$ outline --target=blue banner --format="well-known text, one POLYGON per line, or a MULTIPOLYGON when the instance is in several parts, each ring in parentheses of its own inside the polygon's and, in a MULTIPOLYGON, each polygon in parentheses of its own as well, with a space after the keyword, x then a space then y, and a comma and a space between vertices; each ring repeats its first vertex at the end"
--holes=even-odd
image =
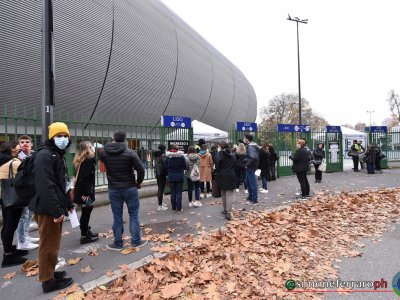
POLYGON ((187 117, 175 116, 162 116, 161 119, 161 123, 164 127, 181 128, 191 128, 192 126, 192 122, 191 118, 187 117))
POLYGON ((329 133, 340 133, 341 131, 341 126, 326 126, 326 132, 329 133))
POLYGON ((243 122, 237 122, 237 128, 236 126, 237 131, 248 131, 253 132, 257 131, 257 123, 243 122))
POLYGON ((372 126, 370 127, 371 133, 387 133, 387 126, 372 126))
POLYGON ((277 124, 277 131, 280 132, 309 132, 310 130, 310 129, 309 125, 291 124, 277 124))

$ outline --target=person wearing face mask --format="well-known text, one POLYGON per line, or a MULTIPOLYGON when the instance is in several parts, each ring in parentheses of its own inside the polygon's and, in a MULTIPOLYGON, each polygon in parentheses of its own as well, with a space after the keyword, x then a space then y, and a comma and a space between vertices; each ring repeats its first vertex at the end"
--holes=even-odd
POLYGON ((310 197, 310 186, 307 177, 307 173, 309 166, 310 159, 309 157, 308 150, 305 148, 306 144, 305 140, 300 139, 297 143, 297 149, 295 153, 290 155, 289 157, 293 162, 292 170, 296 175, 300 184, 301 188, 301 199, 305 199, 310 197))
POLYGON ((73 211, 74 205, 66 198, 66 187, 67 173, 66 162, 64 156, 71 143, 69 139, 70 135, 67 125, 61 122, 54 122, 49 127, 48 139, 36 149, 33 165, 34 183, 36 191, 36 195, 31 200, 29 207, 34 213, 39 227, 40 240, 39 245, 39 256, 38 260, 39 270, 39 280, 42 285, 43 292, 46 293, 66 288, 74 281, 70 278, 65 278, 67 272, 63 271, 55 271, 61 239, 62 226, 65 210, 73 211))

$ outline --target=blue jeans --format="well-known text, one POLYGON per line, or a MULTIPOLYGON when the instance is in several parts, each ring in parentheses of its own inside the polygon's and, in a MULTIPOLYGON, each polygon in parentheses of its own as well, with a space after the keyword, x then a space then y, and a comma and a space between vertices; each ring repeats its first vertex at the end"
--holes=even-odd
POLYGON ((115 189, 109 189, 109 197, 114 220, 113 223, 112 228, 114 236, 114 244, 119 247, 123 247, 123 243, 122 236, 124 231, 123 218, 123 205, 125 201, 128 209, 129 219, 129 228, 131 236, 132 245, 138 245, 141 241, 141 231, 139 217, 139 210, 140 204, 139 200, 138 191, 136 187, 129 187, 131 188, 115 189))
POLYGON ((143 168, 146 169, 148 168, 147 164, 147 160, 142 160, 143 168))
POLYGON ((375 170, 375 164, 373 163, 367 163, 367 170, 368 174, 373 174, 375 170))
POLYGON ((182 208, 182 200, 183 184, 183 180, 181 181, 169 181, 169 185, 171 194, 171 202, 172 210, 176 210, 180 211, 182 208))
POLYGON ((246 181, 249 194, 248 199, 250 201, 255 203, 257 202, 258 194, 257 176, 255 174, 255 170, 252 170, 246 169, 246 181))
POLYGON ((267 190, 267 176, 263 176, 261 177, 262 183, 262 188, 265 190, 267 190))
POLYGON ((22 213, 21 217, 19 221, 18 226, 16 231, 17 237, 18 242, 22 243, 26 242, 26 238, 28 237, 29 233, 29 227, 32 217, 32 212, 27 208, 29 207, 24 207, 22 213))
POLYGON ((235 171, 236 175, 236 188, 239 189, 240 183, 243 178, 244 188, 247 189, 246 177, 246 169, 243 167, 239 167, 238 169, 237 167, 235 171))
POLYGON ((194 187, 195 195, 195 200, 199 200, 200 198, 200 182, 198 181, 194 181, 194 182, 189 178, 187 178, 188 190, 188 196, 189 202, 192 202, 192 199, 193 194, 192 192, 194 187))

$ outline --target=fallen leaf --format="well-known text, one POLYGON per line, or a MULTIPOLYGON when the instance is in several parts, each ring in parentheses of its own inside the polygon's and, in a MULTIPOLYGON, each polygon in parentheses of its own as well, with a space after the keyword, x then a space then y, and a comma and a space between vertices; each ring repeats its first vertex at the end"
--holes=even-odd
POLYGON ((107 274, 106 275, 109 277, 115 276, 114 275, 113 271, 109 271, 105 273, 107 274))
POLYGON ((11 272, 13 273, 9 273, 3 276, 4 281, 5 280, 9 280, 13 278, 16 274, 16 272, 11 272))
POLYGON ((92 269, 89 264, 87 267, 81 269, 80 272, 83 273, 87 273, 92 272, 92 269))
POLYGON ((161 297, 167 299, 174 298, 180 295, 182 291, 182 287, 181 283, 173 283, 166 286, 161 289, 161 297))
POLYGON ((67 263, 69 265, 74 265, 78 263, 82 258, 80 257, 78 257, 74 259, 69 259, 67 263))
POLYGON ((136 247, 128 247, 130 248, 126 248, 121 251, 121 253, 126 255, 132 253, 132 252, 136 252, 140 251, 140 248, 136 247))
POLYGON ((89 251, 88 255, 91 256, 98 256, 99 254, 98 253, 98 249, 97 248, 93 248, 89 251))

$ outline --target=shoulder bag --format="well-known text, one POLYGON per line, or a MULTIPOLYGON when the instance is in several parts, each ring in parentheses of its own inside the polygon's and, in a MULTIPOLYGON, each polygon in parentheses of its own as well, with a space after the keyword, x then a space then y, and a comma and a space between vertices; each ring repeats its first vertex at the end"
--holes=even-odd
POLYGON ((9 166, 9 170, 8 177, 7 179, 1 179, 2 204, 4 207, 11 208, 20 208, 25 207, 29 205, 30 199, 26 200, 19 197, 16 192, 14 186, 14 174, 12 166, 13 162, 14 161, 12 161, 9 166))

